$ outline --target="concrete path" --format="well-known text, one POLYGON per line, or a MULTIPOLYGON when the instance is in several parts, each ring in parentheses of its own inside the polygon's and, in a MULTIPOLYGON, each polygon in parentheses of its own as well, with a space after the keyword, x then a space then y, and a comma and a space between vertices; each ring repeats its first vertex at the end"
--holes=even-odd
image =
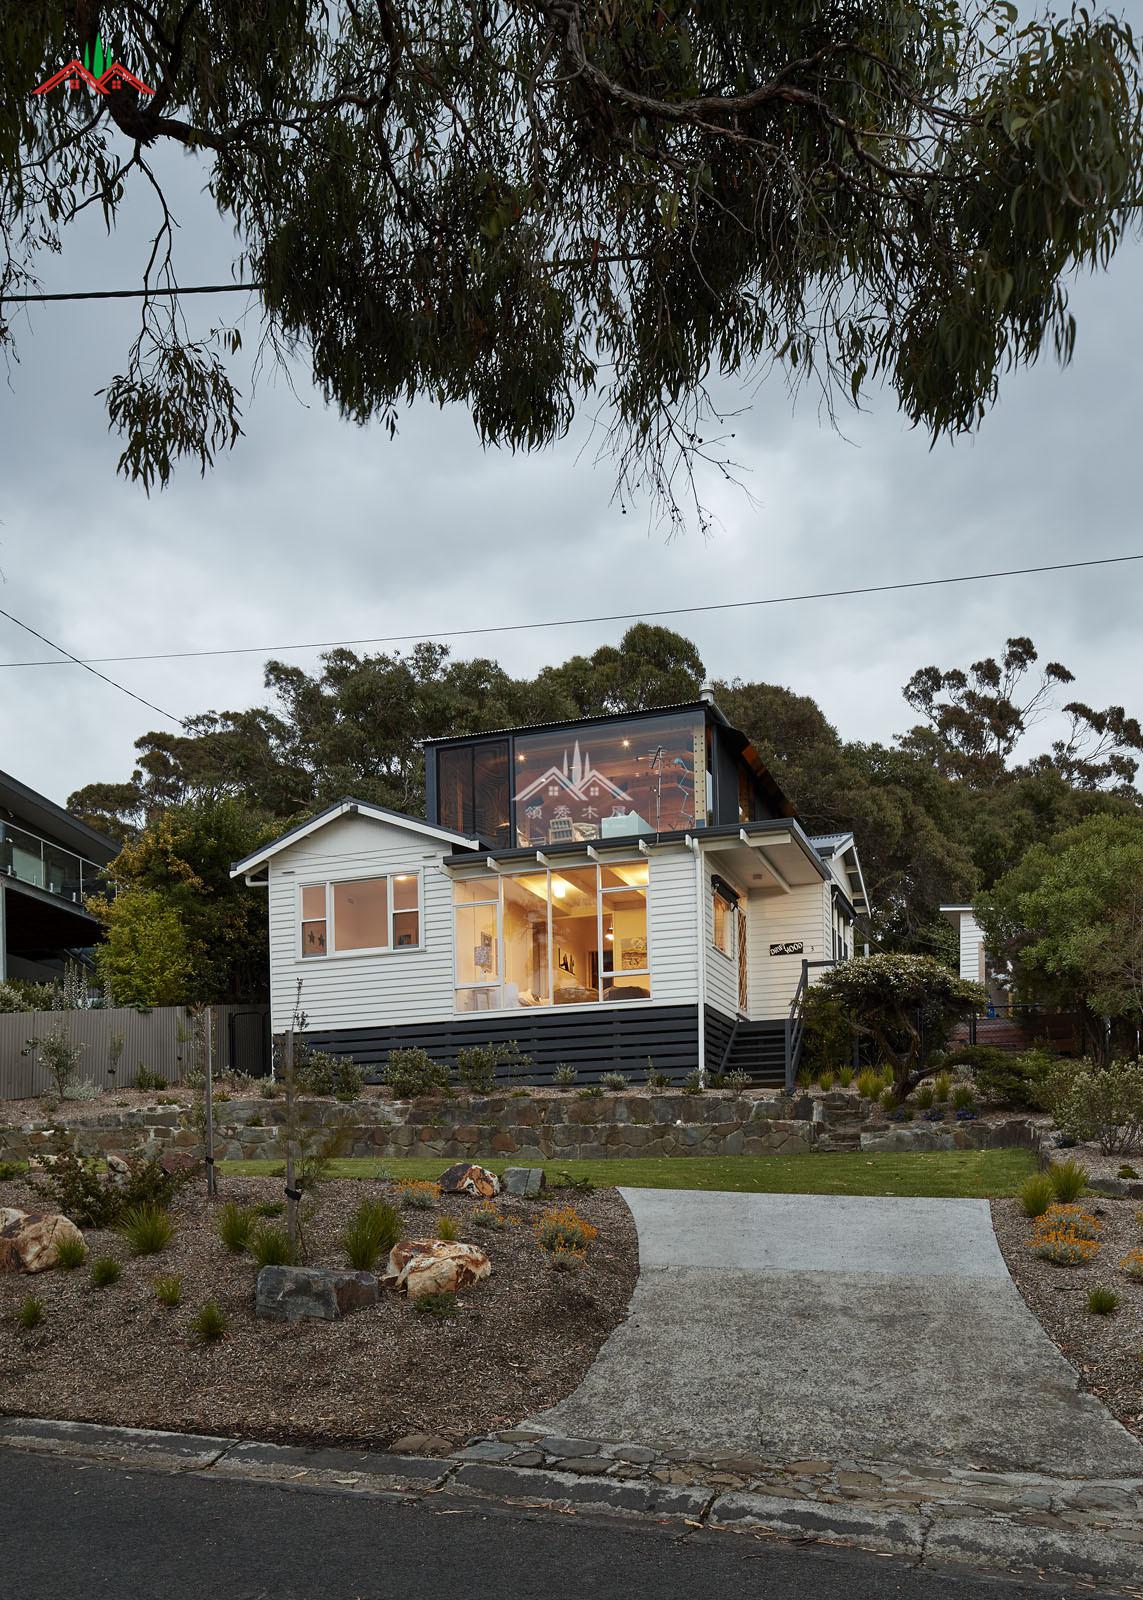
POLYGON ((612 1334, 580 1387, 562 1403, 532 1421, 555 1434, 616 1440, 665 1440, 687 1450, 735 1449, 775 1460, 801 1458, 961 1465, 1076 1476, 1143 1473, 1143 1447, 1093 1398, 1080 1391, 1075 1373, 1041 1328, 1008 1275, 984 1201, 738 1194, 624 1189, 640 1235, 640 1274, 627 1321, 612 1334))

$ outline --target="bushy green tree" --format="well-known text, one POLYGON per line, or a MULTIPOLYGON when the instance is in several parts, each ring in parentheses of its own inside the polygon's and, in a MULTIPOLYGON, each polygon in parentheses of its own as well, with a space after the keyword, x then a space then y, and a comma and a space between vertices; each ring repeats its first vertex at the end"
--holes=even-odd
POLYGON ((1021 992, 1057 1005, 1079 1006, 1086 1018, 1092 1054, 1104 1061, 1109 1048, 1107 1023, 1120 1018, 1143 1024, 1143 816, 1096 816, 1028 849, 1020 861, 976 901, 975 912, 992 951, 1011 962, 1021 992))
POLYGON ((809 1003, 831 1008, 842 1015, 854 1037, 871 1042, 878 1054, 892 1069, 897 1098, 902 1098, 932 1069, 931 1054, 944 1044, 954 1024, 985 1004, 986 996, 981 986, 959 978, 954 971, 930 956, 906 954, 882 954, 848 960, 825 970, 809 1003))
POLYGON ((117 856, 108 870, 118 890, 114 898, 88 902, 105 926, 106 942, 95 951, 99 971, 117 1003, 139 1005, 211 1003, 260 999, 265 989, 266 949, 266 901, 230 877, 230 867, 277 831, 233 799, 197 799, 161 812, 117 856))
MULTIPOLYGON (((316 384, 346 416, 396 429, 400 408, 417 395, 468 405, 482 440, 533 449, 566 432, 579 408, 607 409, 624 487, 645 486, 676 509, 696 457, 727 458, 706 397, 710 374, 809 379, 831 406, 881 384, 895 392, 905 416, 936 434, 972 429, 996 394, 1001 373, 1050 349, 1066 361, 1076 338, 1065 285, 1077 267, 1104 267, 1138 204, 1141 133, 1137 53, 1127 24, 1082 10, 1021 21, 1009 0, 881 5, 868 0, 722 0, 698 7, 675 0, 548 0, 515 6, 477 0, 125 0, 114 7, 2 0, 0 66, 10 91, 0 103, 0 285, 24 286, 43 251, 66 249, 70 219, 93 203, 113 222, 138 189, 161 187, 152 152, 165 144, 185 151, 235 239, 241 275, 257 284, 270 340, 306 352, 316 384), (106 47, 155 90, 32 96, 32 88, 95 41, 102 22, 106 47)), ((180 456, 205 465, 240 436, 239 399, 225 362, 241 341, 234 327, 192 341, 174 301, 148 300, 141 336, 106 392, 111 420, 125 435, 122 469, 147 485, 165 482, 180 456)), ((175 283, 166 209, 148 283, 175 283)))

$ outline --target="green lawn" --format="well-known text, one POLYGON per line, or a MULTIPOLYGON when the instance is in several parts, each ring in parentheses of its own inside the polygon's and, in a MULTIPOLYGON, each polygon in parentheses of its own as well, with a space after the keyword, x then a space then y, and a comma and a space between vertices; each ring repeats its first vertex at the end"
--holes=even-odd
MULTIPOLYGON (((1036 1165, 1033 1154, 1024 1149, 919 1153, 851 1153, 784 1156, 668 1157, 543 1163, 549 1184, 562 1172, 592 1181, 593 1185, 781 1193, 984 1198, 1014 1194, 1036 1165)), ((370 1159, 340 1159, 331 1164, 335 1176, 355 1178, 438 1178, 448 1163, 439 1159, 406 1158, 370 1159)), ((268 1161, 232 1161, 220 1163, 222 1172, 253 1176, 268 1175, 281 1164, 268 1161)), ((541 1164, 522 1160, 518 1163, 493 1160, 486 1164, 497 1173, 512 1164, 541 1164)))

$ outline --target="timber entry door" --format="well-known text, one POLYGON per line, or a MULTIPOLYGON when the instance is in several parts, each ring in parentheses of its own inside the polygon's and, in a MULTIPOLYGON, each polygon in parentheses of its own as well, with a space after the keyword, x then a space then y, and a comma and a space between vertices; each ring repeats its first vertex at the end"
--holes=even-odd
POLYGON ((746 917, 741 902, 737 908, 737 952, 738 974, 738 1005, 741 1012, 748 1012, 748 959, 746 929, 746 917))

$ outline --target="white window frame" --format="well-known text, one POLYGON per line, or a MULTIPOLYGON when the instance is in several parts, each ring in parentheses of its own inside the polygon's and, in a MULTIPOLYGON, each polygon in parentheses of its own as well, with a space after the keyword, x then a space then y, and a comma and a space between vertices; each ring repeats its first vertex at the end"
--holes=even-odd
MULTIPOLYGON (((297 884, 296 899, 296 959, 307 966, 330 960, 339 960, 370 956, 404 955, 425 949, 424 876, 421 867, 395 867, 384 872, 345 872, 332 877, 310 878, 297 884), (337 950, 333 889, 336 884, 380 881, 387 881, 387 920, 389 941, 387 945, 337 950), (393 880, 399 877, 412 877, 416 880, 418 939, 415 944, 394 945, 394 930, 394 911, 393 880), (323 887, 325 894, 326 951, 324 955, 305 955, 303 947, 303 890, 323 887)), ((305 921, 321 920, 306 917, 305 921)))
POLYGON ((735 961, 736 952, 735 948, 737 919, 735 915, 736 908, 733 902, 726 898, 712 881, 710 884, 711 910, 710 948, 729 962, 735 961), (728 936, 728 947, 724 949, 717 941, 717 918, 714 905, 715 900, 721 901, 726 908, 728 936))
MULTIPOLYGON (((504 982, 503 880, 519 876, 535 876, 537 869, 528 865, 514 872, 497 873, 486 897, 480 900, 453 901, 453 1004, 455 1016, 472 1015, 457 1003, 458 991, 502 990, 504 982), (483 983, 459 983, 457 970, 456 911, 470 905, 493 905, 496 911, 497 978, 483 983)), ((553 998, 544 1006, 528 1008, 546 1012, 586 1011, 601 1005, 624 1007, 650 1003, 651 995, 641 1000, 615 1000, 607 998, 604 991, 607 982, 616 983, 622 974, 615 969, 607 976, 602 968, 604 895, 628 891, 632 885, 602 885, 603 867, 634 864, 626 859, 614 863, 609 861, 566 864, 566 870, 580 870, 594 866, 596 874, 596 935, 599 958, 599 988, 595 1000, 557 1006, 553 998)), ((561 867, 545 867, 549 888, 547 899, 548 996, 554 995, 553 897, 550 891, 551 875, 560 873, 561 867)), ((647 963, 644 969, 629 969, 626 975, 632 978, 647 977, 648 989, 652 988, 650 933, 650 872, 646 885, 639 885, 646 895, 647 963)), ((515 1014, 518 1008, 495 1005, 483 1009, 506 1015, 515 1014)), ((473 874, 474 879, 490 878, 492 874, 473 874)))

